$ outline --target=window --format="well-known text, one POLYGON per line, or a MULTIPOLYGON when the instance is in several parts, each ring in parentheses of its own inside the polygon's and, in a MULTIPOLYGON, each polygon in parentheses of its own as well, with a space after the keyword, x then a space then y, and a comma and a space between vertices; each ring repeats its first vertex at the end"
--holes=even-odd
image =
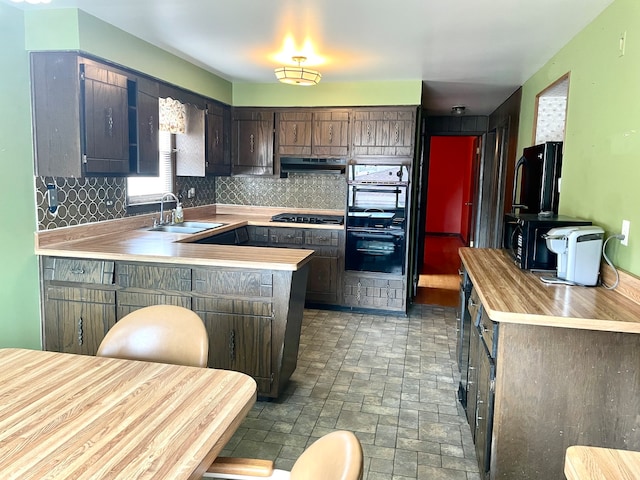
POLYGON ((159 131, 159 177, 127 177, 127 195, 129 204, 145 203, 159 201, 164 193, 173 192, 173 159, 175 148, 175 134, 163 131, 159 131))
POLYGON ((536 100, 535 120, 534 145, 540 144, 550 141, 564 141, 565 126, 568 103, 569 74, 566 74, 537 95, 536 100))

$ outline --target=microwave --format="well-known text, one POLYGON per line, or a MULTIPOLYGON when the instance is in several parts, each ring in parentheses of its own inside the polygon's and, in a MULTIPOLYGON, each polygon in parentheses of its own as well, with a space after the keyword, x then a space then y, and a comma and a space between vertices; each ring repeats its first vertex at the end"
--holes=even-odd
POLYGON ((516 264, 522 269, 529 270, 554 271, 557 267, 557 255, 548 249, 544 235, 552 228, 567 226, 593 225, 590 221, 570 217, 561 215, 541 216, 537 214, 517 214, 511 213, 505 215, 504 226, 503 246, 510 254, 516 264))

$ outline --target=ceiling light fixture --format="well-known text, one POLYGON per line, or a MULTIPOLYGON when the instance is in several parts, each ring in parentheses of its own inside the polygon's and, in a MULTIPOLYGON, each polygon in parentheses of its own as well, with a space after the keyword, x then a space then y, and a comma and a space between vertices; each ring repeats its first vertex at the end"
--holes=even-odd
POLYGON ((317 71, 302 67, 301 64, 308 59, 304 56, 293 56, 292 60, 297 63, 297 66, 288 66, 280 67, 275 69, 275 74, 278 80, 283 83, 304 86, 309 86, 318 84, 321 79, 321 74, 317 71))
POLYGON ((454 115, 461 115, 465 114, 466 108, 465 106, 461 105, 456 105, 452 107, 451 112, 454 115))

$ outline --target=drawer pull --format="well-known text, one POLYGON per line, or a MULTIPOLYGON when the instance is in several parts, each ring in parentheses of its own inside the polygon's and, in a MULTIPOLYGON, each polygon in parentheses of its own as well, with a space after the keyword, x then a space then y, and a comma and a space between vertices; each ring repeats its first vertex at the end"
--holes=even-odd
POLYGON ((81 346, 83 345, 83 320, 81 316, 78 320, 78 345, 81 346))
POLYGON ((233 361, 235 358, 235 330, 231 330, 229 336, 229 351, 230 359, 233 361))
POLYGON ((85 272, 84 269, 80 268, 73 268, 75 269, 71 269, 71 273, 78 275, 82 275, 86 273, 85 272))

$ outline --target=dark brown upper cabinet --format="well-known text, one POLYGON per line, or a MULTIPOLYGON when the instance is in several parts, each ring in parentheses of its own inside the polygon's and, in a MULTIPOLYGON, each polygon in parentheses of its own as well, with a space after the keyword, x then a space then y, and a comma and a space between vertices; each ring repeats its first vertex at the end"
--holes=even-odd
POLYGON ((130 173, 145 176, 159 176, 159 153, 158 149, 159 141, 159 86, 158 82, 142 78, 138 78, 134 85, 130 85, 129 96, 135 94, 135 100, 129 101, 131 117, 135 116, 137 128, 130 128, 130 143, 129 147, 130 157, 130 173))
POLYGON ((217 176, 227 176, 231 175, 230 131, 231 121, 231 112, 229 107, 215 104, 208 104, 207 107, 205 121, 206 151, 205 174, 217 176))
POLYGON ((299 110, 281 111, 277 114, 278 132, 278 156, 313 157, 347 157, 349 153, 349 124, 350 114, 349 110, 329 109, 315 109, 311 111, 299 110))
POLYGON ((106 68, 81 61, 80 66, 80 83, 83 111, 81 134, 82 159, 85 166, 85 174, 105 174, 110 175, 127 174, 129 170, 129 118, 127 77, 111 71, 106 68))
POLYGON ((313 113, 305 111, 284 111, 277 114, 278 134, 278 154, 282 156, 310 156, 312 153, 312 139, 311 134, 313 118, 313 113))
POLYGON ((401 156, 413 156, 416 131, 416 107, 385 107, 383 108, 359 108, 354 110, 353 135, 353 156, 368 155, 401 156))
POLYGON ((244 174, 255 175, 274 175, 273 160, 274 122, 274 111, 242 107, 233 110, 233 130, 232 134, 233 142, 232 148, 233 170, 234 175, 244 174))
POLYGON ((34 130, 35 172, 41 176, 77 177, 88 176, 124 176, 132 174, 151 175, 157 174, 158 167, 157 116, 157 84, 122 69, 70 52, 33 52, 31 56, 32 102, 34 130))

